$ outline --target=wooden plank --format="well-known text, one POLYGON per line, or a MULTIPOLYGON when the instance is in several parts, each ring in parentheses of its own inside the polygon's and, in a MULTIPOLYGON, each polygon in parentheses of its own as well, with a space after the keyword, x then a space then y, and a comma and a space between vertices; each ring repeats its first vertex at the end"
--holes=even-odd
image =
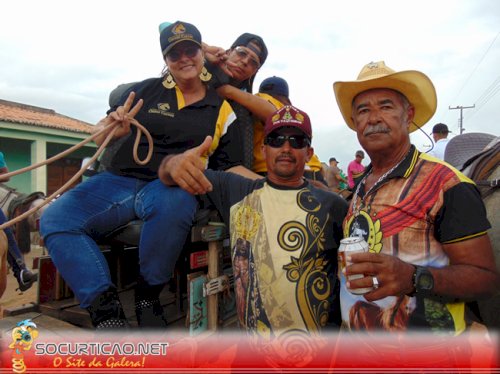
MULTIPOLYGON (((222 249, 222 241, 212 241, 208 243, 208 279, 216 278, 219 276, 220 266, 220 261, 222 249)), ((218 311, 219 307, 218 304, 219 295, 217 294, 207 296, 208 327, 209 331, 215 331, 218 326, 218 311)))
POLYGON ((38 279, 39 287, 38 298, 37 302, 41 304, 58 299, 57 298, 57 280, 58 274, 56 269, 50 257, 48 256, 44 256, 39 258, 39 270, 38 279))
POLYGON ((207 275, 202 274, 189 280, 189 301, 190 305, 189 310, 189 331, 191 336, 195 336, 207 331, 208 327, 207 308, 207 299, 203 293, 204 284, 207 282, 207 275))
POLYGON ((0 327, 1 331, 7 331, 12 329, 19 322, 27 319, 31 319, 37 326, 40 331, 47 331, 58 332, 64 328, 65 333, 71 330, 78 331, 82 330, 80 328, 74 325, 55 318, 50 316, 34 312, 29 312, 18 315, 4 317, 3 319, 0 319, 0 327))
POLYGON ((226 266, 222 272, 229 277, 229 289, 223 292, 220 299, 220 315, 221 323, 224 325, 236 315, 236 303, 234 289, 234 279, 233 270, 231 266, 226 266))

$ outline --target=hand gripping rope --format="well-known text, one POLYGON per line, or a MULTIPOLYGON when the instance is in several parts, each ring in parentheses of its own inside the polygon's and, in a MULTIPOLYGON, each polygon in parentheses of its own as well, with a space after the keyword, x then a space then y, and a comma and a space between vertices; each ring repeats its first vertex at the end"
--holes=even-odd
MULTIPOLYGON (((67 190, 71 184, 78 180, 89 166, 98 158, 108 144, 113 138, 114 134, 118 128, 118 124, 122 121, 114 121, 109 125, 70 148, 46 160, 12 172, 4 174, 0 177, 0 180, 5 178, 7 179, 11 177, 37 168, 48 164, 64 157, 103 134, 109 132, 105 139, 93 156, 82 167, 75 175, 56 191, 46 198, 43 203, 29 210, 15 218, 0 225, 0 231, 24 219, 42 208, 53 200, 53 199, 67 190)), ((135 162, 140 165, 145 165, 150 161, 153 151, 153 141, 151 136, 147 129, 142 126, 132 115, 129 119, 130 124, 138 127, 133 149, 133 157, 135 162), (138 147, 143 132, 148 141, 148 152, 144 160, 140 160, 138 156, 138 147)), ((141 100, 125 115, 128 116, 131 111, 135 115, 142 104, 141 100)))

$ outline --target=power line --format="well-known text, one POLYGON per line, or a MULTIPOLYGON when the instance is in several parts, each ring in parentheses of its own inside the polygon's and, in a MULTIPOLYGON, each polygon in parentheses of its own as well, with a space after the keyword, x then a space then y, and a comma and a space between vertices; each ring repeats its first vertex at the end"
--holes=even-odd
POLYGON ((485 91, 475 102, 477 106, 477 108, 473 111, 469 117, 470 118, 480 111, 480 109, 490 101, 500 90, 500 75, 485 91))
POLYGON ((477 69, 488 53, 494 44, 497 38, 499 37, 500 33, 499 31, 498 33, 494 39, 478 63, 469 76, 466 80, 461 88, 455 97, 452 101, 456 101, 456 100, 459 96, 470 79, 477 69))

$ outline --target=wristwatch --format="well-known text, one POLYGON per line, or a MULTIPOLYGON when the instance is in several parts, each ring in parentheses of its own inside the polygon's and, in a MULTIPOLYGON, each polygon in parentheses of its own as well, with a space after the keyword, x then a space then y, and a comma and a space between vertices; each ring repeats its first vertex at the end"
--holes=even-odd
POLYGON ((415 269, 413 276, 413 285, 415 289, 415 293, 420 295, 427 296, 431 294, 433 290, 434 286, 434 279, 432 274, 428 268, 418 265, 414 265, 415 269))

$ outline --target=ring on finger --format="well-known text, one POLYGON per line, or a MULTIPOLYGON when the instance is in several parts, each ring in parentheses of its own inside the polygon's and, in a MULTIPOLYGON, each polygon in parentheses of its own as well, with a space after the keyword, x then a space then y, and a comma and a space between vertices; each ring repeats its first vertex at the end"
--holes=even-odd
POLYGON ((376 276, 373 276, 372 279, 373 284, 373 288, 376 289, 379 287, 379 282, 376 276))

